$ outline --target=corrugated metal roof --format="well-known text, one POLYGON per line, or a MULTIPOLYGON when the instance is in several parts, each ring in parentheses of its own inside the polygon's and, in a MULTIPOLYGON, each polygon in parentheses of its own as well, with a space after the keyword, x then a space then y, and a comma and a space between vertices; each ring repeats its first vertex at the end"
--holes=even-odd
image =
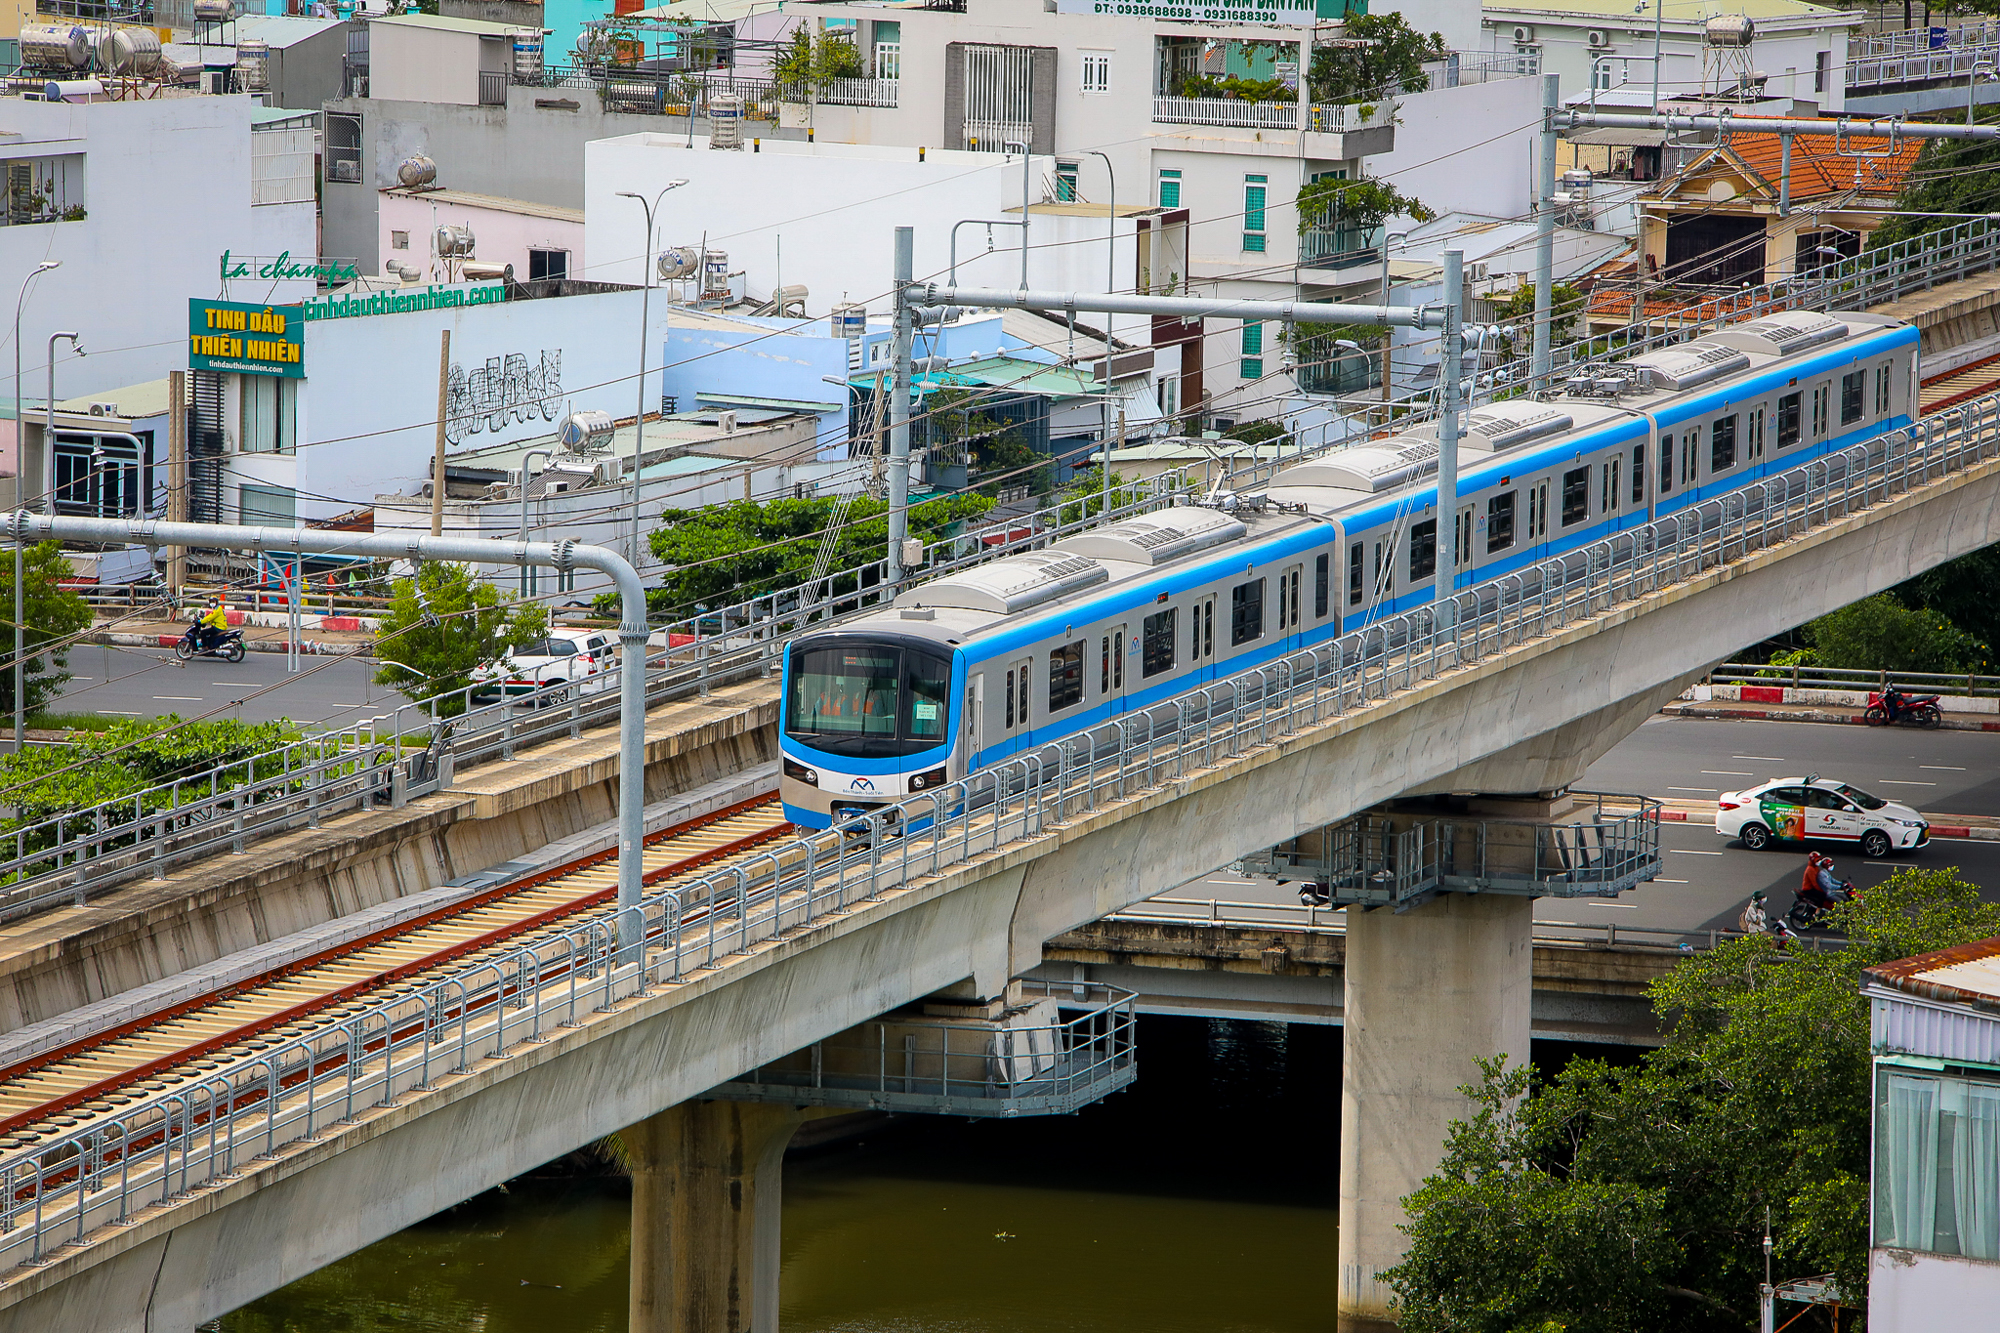
POLYGON ((1887 963, 1865 970, 1863 992, 1871 1002, 1872 1043, 1877 1049, 1941 1059, 2000 1065, 2000 936, 1887 963))
POLYGON ((538 218, 583 224, 585 217, 583 210, 566 208, 513 198, 495 196, 446 188, 412 190, 401 187, 385 187, 382 193, 538 218))
POLYGON ((370 18, 371 25, 408 26, 434 30, 459 32, 473 35, 503 37, 510 36, 518 25, 444 16, 419 14, 398 15, 370 18))

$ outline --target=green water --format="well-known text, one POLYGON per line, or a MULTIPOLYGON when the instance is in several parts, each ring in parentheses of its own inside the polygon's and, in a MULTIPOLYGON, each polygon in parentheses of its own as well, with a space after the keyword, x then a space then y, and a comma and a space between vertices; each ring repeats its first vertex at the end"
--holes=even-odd
MULTIPOLYGON (((781 1326, 788 1333, 1314 1333, 1333 1328, 1339 1070, 1337 1030, 1150 1018, 1141 1023, 1139 1084, 1078 1115, 992 1123, 920 1117, 879 1126, 856 1139, 790 1155, 786 1161, 781 1326)), ((357 1253, 210 1325, 228 1333, 616 1333, 626 1328, 628 1188, 616 1178, 552 1173, 518 1180, 357 1253)))

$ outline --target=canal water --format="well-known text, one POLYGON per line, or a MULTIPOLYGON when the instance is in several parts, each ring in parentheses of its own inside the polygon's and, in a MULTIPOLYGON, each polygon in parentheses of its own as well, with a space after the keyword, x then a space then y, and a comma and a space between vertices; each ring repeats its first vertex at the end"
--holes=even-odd
MULTIPOLYGON (((1335 1271, 1340 1032, 1332 1028, 1148 1017, 1139 1024, 1140 1081, 1078 1115, 991 1122, 917 1116, 880 1124, 856 1138, 790 1154, 785 1165, 781 1328, 787 1333, 1313 1333, 1332 1328, 1335 1271)), ((511 1182, 334 1264, 208 1326, 224 1333, 619 1333, 626 1328, 629 1192, 624 1180, 571 1164, 511 1182)))

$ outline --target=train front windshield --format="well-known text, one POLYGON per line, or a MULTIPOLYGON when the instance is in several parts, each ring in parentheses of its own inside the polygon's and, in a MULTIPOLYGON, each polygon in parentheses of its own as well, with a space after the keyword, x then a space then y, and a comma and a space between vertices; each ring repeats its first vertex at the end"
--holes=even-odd
POLYGON ((862 757, 892 757, 934 748, 945 742, 951 667, 947 659, 900 646, 864 644, 798 648, 792 654, 786 733, 810 747, 832 754, 862 757))

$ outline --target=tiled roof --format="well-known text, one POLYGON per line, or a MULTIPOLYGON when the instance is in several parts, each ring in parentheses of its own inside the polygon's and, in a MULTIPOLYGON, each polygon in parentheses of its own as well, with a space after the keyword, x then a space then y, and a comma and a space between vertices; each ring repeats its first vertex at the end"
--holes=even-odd
MULTIPOLYGON (((1840 153, 1835 135, 1803 134, 1793 136, 1791 159, 1791 197, 1795 201, 1857 191, 1871 195, 1892 195, 1897 193, 1921 150, 1921 141, 1899 140, 1892 151, 1882 153, 1886 140, 1848 141, 1849 152, 1840 153)), ((1782 149, 1779 135, 1768 133, 1733 133, 1725 150, 1777 190, 1781 175, 1782 149)), ((1716 169, 1713 160, 1699 174, 1716 169)))

